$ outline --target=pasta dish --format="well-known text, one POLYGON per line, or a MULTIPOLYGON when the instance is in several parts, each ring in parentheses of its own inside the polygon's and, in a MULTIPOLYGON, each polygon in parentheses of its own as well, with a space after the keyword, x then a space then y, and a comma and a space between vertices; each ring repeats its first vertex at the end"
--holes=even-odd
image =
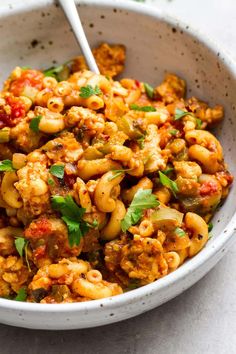
POLYGON ((114 79, 124 69, 125 49, 122 45, 102 44, 93 51, 102 74, 97 75, 87 69, 83 57, 79 57, 58 67, 53 67, 43 71, 25 67, 16 67, 5 82, 0 98, 0 296, 12 300, 45 303, 63 303, 88 301, 117 295, 155 281, 177 269, 186 260, 196 255, 208 241, 212 227, 211 218, 226 197, 233 179, 224 161, 221 144, 209 130, 222 120, 224 114, 222 105, 212 107, 196 98, 185 98, 186 85, 184 80, 173 74, 167 74, 163 82, 156 86, 130 78, 114 79))

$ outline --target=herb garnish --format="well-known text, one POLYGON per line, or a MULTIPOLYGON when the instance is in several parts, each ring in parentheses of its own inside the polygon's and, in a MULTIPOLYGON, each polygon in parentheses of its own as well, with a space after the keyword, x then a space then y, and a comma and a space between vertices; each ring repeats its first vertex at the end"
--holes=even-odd
POLYGON ((196 118, 196 121, 197 129, 201 129, 202 124, 202 120, 198 118, 196 118))
POLYGON ((169 167, 171 168, 167 168, 167 169, 162 171, 162 173, 164 173, 166 175, 172 172, 174 169, 173 167, 169 167))
POLYGON ((208 232, 211 232, 213 228, 213 223, 211 222, 209 222, 208 227, 208 232))
POLYGON ((186 234, 184 230, 178 227, 176 227, 174 231, 175 234, 180 237, 184 237, 186 234))
POLYGON ((69 237, 69 242, 71 248, 75 245, 79 245, 82 237, 88 232, 91 225, 82 219, 86 209, 80 207, 76 204, 71 196, 67 195, 66 197, 58 196, 52 196, 52 209, 59 211, 62 215, 62 219, 65 223, 67 225, 69 237))
POLYGON ((134 196, 134 197, 130 205, 124 218, 121 222, 121 227, 123 232, 127 231, 131 226, 137 224, 137 223, 141 218, 145 209, 153 208, 159 205, 160 204, 157 200, 155 195, 153 194, 151 189, 143 190, 144 189, 139 189, 134 196))
POLYGON ((108 179, 110 181, 118 177, 122 174, 127 171, 129 171, 132 169, 115 169, 111 171, 114 173, 112 177, 111 175, 108 179))
POLYGON ((148 83, 144 83, 145 93, 146 91, 147 96, 151 99, 153 99, 154 95, 154 88, 150 85, 148 83))
POLYGON ((144 143, 146 135, 147 134, 144 134, 136 140, 141 150, 142 149, 144 148, 144 143))
POLYGON ((97 85, 94 88, 90 85, 86 85, 88 86, 84 86, 80 88, 80 97, 84 98, 88 98, 94 95, 98 95, 102 93, 100 89, 97 85))
POLYGON ((39 124, 42 118, 42 116, 40 115, 38 116, 37 116, 33 118, 32 119, 30 122, 29 126, 31 130, 35 132, 36 133, 40 132, 39 131, 39 124))
POLYGON ((171 189, 175 197, 176 197, 176 192, 180 191, 179 190, 177 185, 176 182, 173 181, 164 174, 163 172, 159 171, 159 173, 160 183, 164 186, 165 186, 170 189, 171 189))
POLYGON ((189 115, 194 116, 193 113, 184 111, 181 109, 177 108, 176 107, 175 112, 174 120, 178 120, 184 117, 185 116, 189 115))
POLYGON ((27 295, 26 291, 24 287, 20 288, 15 298, 13 299, 16 301, 25 301, 27 297, 27 295))
POLYGON ((131 103, 130 108, 133 110, 145 112, 155 112, 156 110, 156 108, 152 106, 140 106, 136 104, 132 104, 131 103))
POLYGON ((25 255, 25 259, 27 266, 30 272, 31 270, 30 266, 29 264, 27 250, 28 244, 28 240, 22 237, 17 237, 14 242, 15 244, 15 246, 20 256, 20 257, 24 257, 22 256, 25 255))
POLYGON ((60 165, 54 164, 56 165, 52 165, 49 170, 50 173, 54 176, 60 179, 63 179, 64 175, 64 170, 65 166, 64 165, 60 165))
POLYGON ((7 159, 0 162, 0 172, 4 172, 15 171, 14 167, 13 169, 12 161, 7 159))
POLYGON ((55 184, 54 180, 52 178, 48 178, 47 182, 50 186, 54 186, 55 184))
POLYGON ((173 129, 169 131, 170 134, 174 136, 178 134, 179 132, 179 130, 175 129, 173 129))
POLYGON ((57 81, 61 81, 65 80, 69 77, 70 71, 70 69, 68 65, 66 65, 72 62, 70 61, 69 61, 65 63, 56 67, 51 67, 43 71, 43 74, 47 77, 52 77, 56 79, 57 81))

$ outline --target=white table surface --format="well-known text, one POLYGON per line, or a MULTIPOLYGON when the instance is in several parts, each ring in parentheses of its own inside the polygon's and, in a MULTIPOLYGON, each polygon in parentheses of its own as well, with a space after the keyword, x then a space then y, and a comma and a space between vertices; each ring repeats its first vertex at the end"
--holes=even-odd
MULTIPOLYGON (((0 325, 0 354, 69 354, 73 353, 88 354, 137 354, 206 354, 236 354, 236 243, 219 264, 206 276, 189 290, 173 300, 158 308, 138 317, 112 325, 92 329, 57 332, 37 331, 22 329, 0 325)), ((194 27, 199 28, 221 44, 236 59, 236 0, 146 0, 146 2, 158 7, 173 15, 182 19, 194 27)), ((0 11, 3 6, 11 8, 19 1, 30 2, 37 0, 0 0, 0 11)))

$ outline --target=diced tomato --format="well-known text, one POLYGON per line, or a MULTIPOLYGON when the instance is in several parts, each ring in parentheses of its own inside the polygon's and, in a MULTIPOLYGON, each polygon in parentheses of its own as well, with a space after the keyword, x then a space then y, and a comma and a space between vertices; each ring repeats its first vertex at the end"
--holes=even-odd
POLYGON ((46 218, 42 218, 37 220, 36 221, 31 223, 29 227, 25 230, 25 237, 28 238, 33 238, 37 239, 39 238, 43 238, 43 236, 50 234, 51 230, 51 223, 46 218))
POLYGON ((206 182, 205 182, 201 185, 200 190, 200 194, 201 196, 210 195, 216 193, 218 189, 218 185, 212 181, 208 181, 206 182))
POLYGON ((10 84, 10 88, 9 91, 13 93, 16 96, 20 96, 22 93, 25 87, 28 86, 33 87, 39 90, 43 89, 43 85, 42 83, 44 76, 40 71, 34 70, 26 70, 22 72, 21 77, 15 80, 10 84))
POLYGON ((10 106, 11 110, 11 114, 7 114, 4 110, 0 110, 0 128, 7 127, 5 126, 11 127, 16 125, 20 119, 20 118, 24 117, 26 112, 25 109, 25 105, 22 100, 17 97, 11 96, 9 96, 5 98, 6 102, 6 104, 10 106))

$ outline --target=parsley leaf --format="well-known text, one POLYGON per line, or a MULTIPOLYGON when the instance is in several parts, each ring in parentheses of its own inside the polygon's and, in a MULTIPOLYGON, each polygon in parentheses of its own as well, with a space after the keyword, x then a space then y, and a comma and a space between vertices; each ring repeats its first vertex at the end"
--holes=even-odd
POLYGON ((124 218, 121 222, 121 228, 123 232, 127 231, 131 226, 137 224, 137 223, 141 218, 145 209, 153 208, 159 205, 160 204, 157 200, 155 195, 152 194, 152 190, 150 189, 145 190, 141 189, 139 189, 134 196, 134 197, 130 205, 124 218))
POLYGON ((20 288, 14 300, 17 301, 25 301, 27 297, 27 295, 26 291, 24 287, 23 287, 21 288, 20 288))
POLYGON ((17 237, 14 242, 18 253, 19 253, 20 257, 23 257, 24 249, 27 242, 27 240, 25 238, 21 237, 17 237))
POLYGON ((55 184, 54 180, 52 178, 48 178, 47 182, 50 186, 54 186, 55 184))
POLYGON ((184 230, 178 227, 176 227, 174 231, 175 234, 180 237, 184 237, 186 234, 184 230))
POLYGON ((56 67, 51 67, 43 71, 43 74, 47 77, 52 77, 59 81, 67 80, 70 74, 70 69, 68 65, 72 61, 69 61, 65 63, 56 67))
POLYGON ((197 129, 201 129, 202 124, 202 120, 198 118, 196 118, 196 121, 197 129))
POLYGON ((32 119, 30 122, 29 126, 31 130, 35 132, 36 133, 40 132, 39 131, 39 124, 42 118, 42 116, 40 115, 38 116, 37 116, 33 118, 32 119))
POLYGON ((64 170, 65 166, 63 165, 58 165, 54 164, 56 165, 52 165, 49 170, 50 173, 54 176, 60 179, 63 179, 64 175, 64 170))
POLYGON ((154 88, 147 83, 144 83, 145 93, 146 91, 147 96, 151 99, 153 99, 154 95, 154 88))
POLYGON ((179 132, 179 130, 175 129, 173 129, 169 131, 170 134, 174 136, 178 134, 179 132))
POLYGON ((15 171, 15 170, 12 165, 12 161, 7 159, 0 162, 0 172, 4 172, 15 171))
POLYGON ((102 93, 100 89, 97 85, 94 88, 90 85, 86 85, 88 86, 84 86, 80 88, 80 97, 84 98, 88 98, 94 95, 98 95, 102 93))
POLYGON ((69 242, 71 248, 75 245, 79 245, 81 238, 89 231, 90 225, 85 221, 82 218, 85 212, 85 209, 78 206, 70 195, 65 196, 67 197, 57 196, 52 196, 52 209, 59 211, 62 215, 62 219, 65 223, 67 225, 69 237, 69 242))
POLYGON ((185 116, 189 115, 194 116, 193 113, 184 111, 178 108, 176 108, 175 113, 174 120, 178 120, 184 117, 185 116))
POLYGON ((131 103, 130 108, 133 110, 145 112, 155 112, 156 110, 156 108, 152 106, 140 106, 136 104, 132 104, 131 103))
POLYGON ((211 221, 208 225, 208 232, 211 232, 213 228, 213 224, 211 221))
POLYGON ((122 174, 127 171, 129 171, 132 169, 119 169, 115 170, 115 169, 111 171, 114 173, 113 176, 109 177, 109 181, 110 181, 118 177, 122 174))
POLYGON ((162 171, 162 173, 164 173, 166 175, 173 171, 175 169, 171 167, 170 168, 166 168, 168 169, 162 171))
POLYGON ((145 134, 143 135, 137 139, 137 142, 141 150, 142 149, 144 148, 144 143, 146 135, 145 134))
POLYGON ((175 197, 176 197, 176 192, 178 192, 179 191, 176 182, 173 181, 164 174, 163 172, 159 171, 159 174, 160 182, 162 185, 167 187, 167 188, 171 189, 175 197))
POLYGON ((20 256, 20 257, 24 257, 22 256, 25 255, 25 260, 27 264, 29 271, 31 271, 30 265, 28 259, 27 246, 28 248, 28 240, 22 237, 17 237, 14 242, 15 244, 15 246, 20 256))

